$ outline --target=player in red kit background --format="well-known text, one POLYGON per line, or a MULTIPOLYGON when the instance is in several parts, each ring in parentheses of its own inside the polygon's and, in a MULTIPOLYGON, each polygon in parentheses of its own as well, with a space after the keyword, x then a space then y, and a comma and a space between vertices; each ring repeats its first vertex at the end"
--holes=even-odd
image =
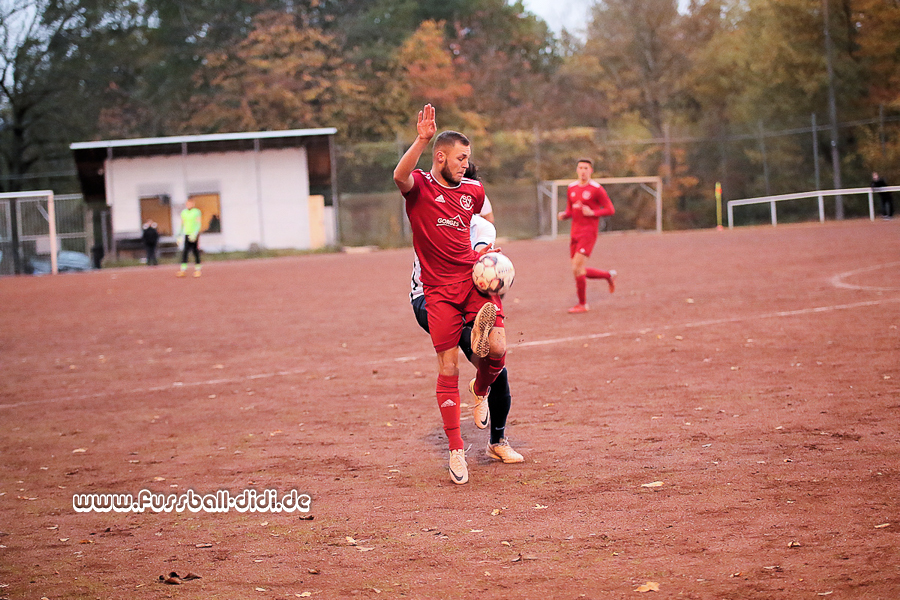
POLYGON ((472 279, 472 268, 479 255, 470 244, 470 223, 472 216, 482 210, 485 197, 483 186, 478 180, 464 178, 471 151, 470 141, 460 133, 446 130, 436 137, 432 151, 432 168, 427 172, 416 168, 417 162, 437 132, 435 110, 429 103, 417 115, 417 138, 400 160, 394 172, 394 181, 406 200, 406 209, 413 235, 413 245, 421 266, 421 278, 428 307, 428 326, 438 360, 436 395, 450 449, 449 471, 453 482, 461 485, 469 480, 460 427, 460 407, 458 353, 457 345, 464 325, 473 321, 471 344, 474 353, 482 358, 478 364, 473 393, 482 398, 488 394, 489 388, 505 365, 506 342, 501 304, 497 298, 488 299, 477 292, 472 279))
POLYGON ((614 292, 616 271, 604 271, 586 266, 587 260, 590 256, 598 236, 600 218, 614 215, 615 209, 607 194, 600 184, 592 180, 593 164, 589 159, 579 159, 576 169, 578 181, 569 184, 567 192, 567 209, 557 215, 559 220, 572 219, 570 246, 571 264, 576 283, 578 304, 569 309, 569 313, 582 313, 590 310, 586 300, 586 279, 607 279, 610 293, 614 292))

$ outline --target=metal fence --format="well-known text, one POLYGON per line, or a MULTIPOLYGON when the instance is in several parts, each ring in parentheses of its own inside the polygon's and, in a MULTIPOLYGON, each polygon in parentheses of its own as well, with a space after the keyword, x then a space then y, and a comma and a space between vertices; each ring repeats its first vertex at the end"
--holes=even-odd
POLYGON ((51 192, 20 192, 0 195, 0 275, 43 273, 57 269, 59 257, 67 259, 70 264, 89 264, 90 242, 88 213, 81 195, 75 194, 54 196, 50 205, 51 192), (50 226, 52 215, 55 227, 50 226))

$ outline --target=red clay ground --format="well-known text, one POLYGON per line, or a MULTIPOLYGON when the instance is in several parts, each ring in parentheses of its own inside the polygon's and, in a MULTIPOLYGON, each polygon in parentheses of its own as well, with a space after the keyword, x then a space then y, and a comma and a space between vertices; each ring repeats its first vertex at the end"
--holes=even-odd
MULTIPOLYGON (((513 405, 508 435, 528 461, 520 465, 495 464, 483 455, 487 433, 464 421, 472 481, 466 486, 451 485, 446 470, 446 446, 433 393, 436 367, 428 337, 417 328, 406 299, 411 250, 208 264, 201 279, 176 280, 172 267, 126 269, 56 277, 0 279, 0 532, 0 598, 436 598, 634 598, 761 599, 900 598, 900 222, 855 222, 602 237, 590 264, 619 270, 619 289, 611 296, 602 284, 589 285, 590 314, 567 315, 574 298, 565 239, 504 243, 519 272, 506 304, 513 405), (292 513, 79 513, 72 508, 74 493, 137 493, 143 489, 166 493, 295 489, 312 497, 311 521, 292 513), (156 581, 170 571, 202 577, 174 587, 156 581), (658 583, 659 592, 636 592, 646 582, 658 583)), ((462 390, 473 372, 467 364, 460 377, 462 390)))

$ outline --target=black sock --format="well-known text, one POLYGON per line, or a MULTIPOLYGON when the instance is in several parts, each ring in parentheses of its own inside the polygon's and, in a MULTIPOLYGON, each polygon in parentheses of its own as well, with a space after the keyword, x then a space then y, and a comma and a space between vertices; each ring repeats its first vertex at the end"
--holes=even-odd
POLYGON ((488 396, 488 403, 490 414, 490 444, 497 444, 505 435, 505 430, 507 418, 511 405, 511 394, 508 382, 508 375, 507 370, 504 366, 491 386, 488 396))

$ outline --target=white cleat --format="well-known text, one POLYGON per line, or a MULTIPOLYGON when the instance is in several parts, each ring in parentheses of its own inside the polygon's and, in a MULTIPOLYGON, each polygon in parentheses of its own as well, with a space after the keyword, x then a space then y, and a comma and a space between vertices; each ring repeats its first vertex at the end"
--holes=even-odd
POLYGON ((484 429, 488 426, 489 418, 489 406, 487 400, 487 395, 481 396, 477 395, 474 391, 475 378, 473 378, 469 384, 469 390, 475 400, 475 404, 473 406, 473 416, 476 426, 480 429, 484 429))
POLYGON ((465 451, 461 449, 450 451, 449 468, 451 479, 455 484, 465 484, 468 480, 468 475, 467 464, 465 456, 465 451))
POLYGON ((508 464, 513 463, 520 463, 524 461, 524 457, 509 446, 509 444, 506 438, 501 438, 500 442, 493 444, 488 444, 487 449, 487 456, 493 459, 498 460, 508 464))
POLYGON ((481 308, 477 314, 472 328, 471 337, 471 347, 474 354, 483 358, 488 356, 490 349, 489 335, 496 322, 497 312, 496 306, 491 302, 487 302, 481 308))

